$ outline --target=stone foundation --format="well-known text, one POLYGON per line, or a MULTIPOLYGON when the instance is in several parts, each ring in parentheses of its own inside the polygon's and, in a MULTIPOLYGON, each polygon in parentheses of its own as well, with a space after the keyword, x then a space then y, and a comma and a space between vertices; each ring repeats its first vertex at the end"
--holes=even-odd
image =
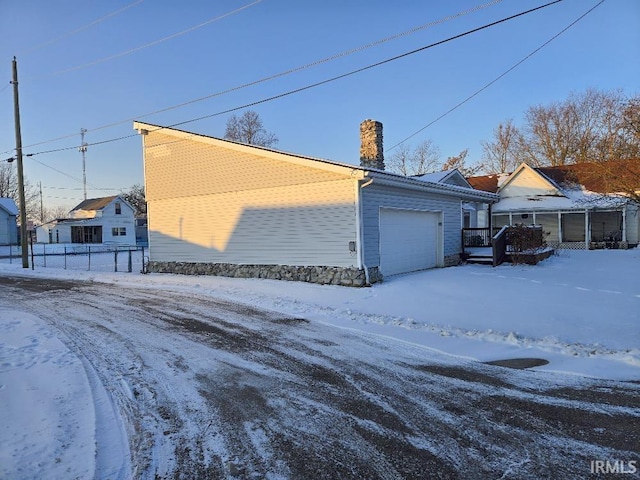
POLYGON ((460 265, 462 263, 462 259, 460 254, 455 254, 453 255, 449 255, 444 257, 444 266, 447 267, 460 265))
MULTIPOLYGON (((259 265, 243 265, 216 263, 168 262, 160 262, 150 261, 147 266, 146 271, 152 273, 167 273, 191 275, 208 275, 241 278, 261 278, 292 281, 359 287, 368 285, 364 270, 355 268, 316 266, 259 265)), ((382 276, 377 267, 369 268, 369 279, 371 284, 382 281, 382 276)))

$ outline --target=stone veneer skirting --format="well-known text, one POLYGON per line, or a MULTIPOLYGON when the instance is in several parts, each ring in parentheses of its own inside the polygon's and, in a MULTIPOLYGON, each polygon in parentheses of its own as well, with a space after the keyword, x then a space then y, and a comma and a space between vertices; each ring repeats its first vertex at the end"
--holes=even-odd
POLYGON ((449 255, 444 257, 444 266, 447 267, 460 265, 462 261, 461 258, 460 254, 455 254, 453 255, 449 255))
MULTIPOLYGON (((163 262, 151 261, 147 264, 146 271, 154 273, 168 273, 192 275, 209 275, 239 278, 261 278, 348 286, 361 287, 368 285, 364 269, 351 268, 318 266, 259 265, 243 265, 219 263, 171 262, 163 262)), ((371 284, 382 281, 382 276, 377 267, 369 268, 369 279, 371 284)))

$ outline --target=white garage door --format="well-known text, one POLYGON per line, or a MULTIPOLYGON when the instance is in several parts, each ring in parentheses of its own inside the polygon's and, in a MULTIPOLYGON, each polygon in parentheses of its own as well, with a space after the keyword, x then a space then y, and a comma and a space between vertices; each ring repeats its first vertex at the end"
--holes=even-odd
POLYGON ((438 231, 439 213, 380 208, 380 269, 382 274, 387 276, 429 268, 437 266, 438 242, 438 231))

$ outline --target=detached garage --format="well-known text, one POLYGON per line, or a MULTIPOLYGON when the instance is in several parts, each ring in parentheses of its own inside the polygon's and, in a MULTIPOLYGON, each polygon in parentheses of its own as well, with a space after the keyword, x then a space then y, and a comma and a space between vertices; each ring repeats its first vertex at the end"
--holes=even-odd
POLYGON ((446 176, 447 182, 430 181, 425 178, 410 178, 384 171, 382 151, 382 125, 368 119, 361 126, 361 164, 353 165, 307 157, 149 124, 136 122, 134 126, 142 136, 148 217, 150 271, 281 279, 358 286, 374 283, 386 276, 457 264, 461 250, 462 202, 494 203, 498 198, 495 194, 474 190, 456 170, 446 176))

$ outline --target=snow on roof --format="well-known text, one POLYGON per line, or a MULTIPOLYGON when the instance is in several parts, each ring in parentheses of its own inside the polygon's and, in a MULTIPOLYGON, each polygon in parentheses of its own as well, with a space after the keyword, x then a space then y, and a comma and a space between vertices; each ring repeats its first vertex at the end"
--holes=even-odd
POLYGON ((5 210, 10 214, 8 215, 18 215, 19 211, 14 200, 10 198, 2 197, 4 198, 0 198, 0 208, 4 209, 5 210))
POLYGON ((431 182, 440 182, 446 178, 453 170, 445 170, 447 171, 442 171, 430 173, 426 173, 421 175, 416 175, 412 177, 416 179, 431 182))
POLYGON ((575 188, 577 189, 563 189, 564 196, 542 195, 519 197, 504 197, 491 209, 495 213, 514 211, 544 211, 575 210, 595 208, 618 208, 627 202, 626 198, 617 196, 610 196, 575 188))

